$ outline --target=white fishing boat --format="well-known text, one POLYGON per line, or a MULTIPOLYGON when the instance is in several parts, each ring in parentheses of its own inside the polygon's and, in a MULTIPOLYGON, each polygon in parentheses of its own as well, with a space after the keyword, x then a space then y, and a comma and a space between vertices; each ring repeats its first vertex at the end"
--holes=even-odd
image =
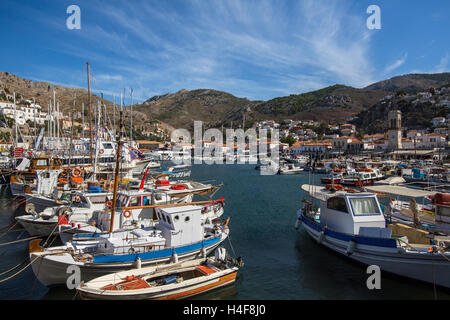
MULTIPOLYGON (((434 284, 443 287, 450 288, 450 254, 448 250, 450 242, 449 234, 442 234, 438 235, 397 223, 387 225, 378 200, 374 193, 364 192, 329 191, 322 187, 303 185, 301 189, 310 191, 310 195, 320 202, 320 208, 314 208, 312 201, 304 200, 304 207, 298 211, 296 227, 301 225, 312 238, 322 245, 346 257, 367 265, 378 265, 382 271, 434 284)), ((449 205, 444 213, 448 215, 449 205)))
POLYGON ((68 276, 67 271, 69 266, 76 266, 80 268, 82 281, 87 281, 93 278, 113 272, 121 271, 135 267, 138 260, 143 266, 195 259, 200 254, 208 254, 223 242, 229 234, 228 221, 221 223, 217 221, 210 224, 204 223, 202 219, 202 206, 186 205, 172 207, 156 208, 158 222, 153 226, 103 234, 77 235, 69 242, 62 246, 44 248, 39 246, 39 240, 30 242, 29 248, 33 271, 40 282, 46 286, 66 283, 68 276), (85 241, 90 239, 94 241, 85 241))
POLYGON ((65 215, 65 220, 78 224, 87 224, 96 213, 101 211, 112 197, 112 193, 95 193, 73 192, 70 196, 70 200, 63 204, 44 208, 46 209, 40 211, 36 210, 33 203, 27 203, 25 210, 27 214, 15 217, 16 221, 31 235, 46 236, 56 232, 58 224, 62 223, 62 216, 65 215))
MULTIPOLYGON (((114 223, 111 230, 111 211, 112 201, 106 204, 105 210, 95 212, 88 220, 72 218, 70 214, 66 222, 57 221, 59 234, 62 243, 66 243, 72 240, 73 236, 79 234, 102 233, 113 231, 117 231, 130 230, 139 227, 145 227, 154 226, 158 219, 155 209, 158 206, 191 203, 194 193, 176 194, 163 193, 155 189, 151 190, 129 191, 118 192, 116 205, 114 223)), ((223 209, 225 200, 222 198, 215 201, 201 201, 203 206, 201 219, 203 223, 212 223, 213 220, 221 217, 225 211, 223 209)))
POLYGON ((227 259, 224 254, 216 254, 222 251, 216 251, 215 257, 206 258, 201 258, 174 264, 170 264, 165 266, 140 268, 130 270, 106 275, 81 284, 77 288, 82 299, 121 300, 131 300, 153 299, 160 300, 181 299, 190 297, 232 284, 235 282, 239 266, 244 265, 240 259, 234 263, 229 261, 235 259, 227 259))
POLYGON ((295 166, 294 164, 289 164, 289 163, 282 166, 280 166, 278 173, 278 174, 283 175, 294 174, 298 174, 304 172, 304 168, 302 167, 295 166))

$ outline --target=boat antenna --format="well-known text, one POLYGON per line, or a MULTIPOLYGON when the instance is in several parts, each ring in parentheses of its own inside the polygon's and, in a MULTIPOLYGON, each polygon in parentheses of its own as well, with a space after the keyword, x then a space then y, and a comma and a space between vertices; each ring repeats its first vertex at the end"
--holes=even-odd
POLYGON ((115 210, 117 198, 117 193, 119 178, 120 163, 121 149, 121 140, 123 123, 122 116, 122 110, 120 110, 119 125, 119 134, 117 138, 117 148, 116 163, 114 179, 113 196, 113 200, 111 213, 110 226, 110 232, 111 234, 113 230, 114 220, 115 210))

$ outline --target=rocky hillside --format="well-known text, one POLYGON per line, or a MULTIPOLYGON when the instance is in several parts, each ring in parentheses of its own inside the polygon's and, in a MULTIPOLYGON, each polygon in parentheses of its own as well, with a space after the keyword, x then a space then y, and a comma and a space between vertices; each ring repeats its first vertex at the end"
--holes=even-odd
MULTIPOLYGON (((60 109, 64 114, 68 116, 69 112, 72 112, 74 97, 76 97, 75 112, 77 113, 82 111, 82 103, 84 103, 86 110, 88 105, 88 93, 87 89, 79 88, 71 88, 59 85, 55 85, 47 82, 42 82, 34 81, 22 78, 7 72, 0 72, 0 94, 4 94, 4 90, 11 95, 15 92, 17 97, 24 99, 34 100, 43 107, 43 111, 47 111, 47 108, 50 97, 53 101, 53 92, 55 92, 56 100, 60 105, 60 109)), ((135 126, 135 130, 143 131, 150 130, 154 127, 154 121, 145 114, 133 109, 133 123, 135 126)), ((106 105, 106 111, 111 122, 113 122, 113 102, 96 95, 91 92, 91 106, 92 112, 95 112, 98 102, 101 101, 103 105, 106 105)), ((124 123, 128 125, 130 118, 129 108, 124 108, 124 123)), ((171 130, 172 128, 162 123, 163 127, 171 130)), ((116 109, 116 115, 118 120, 118 109, 116 109)))
POLYGON ((263 117, 267 118, 274 117, 278 119, 289 118, 295 120, 309 120, 335 122, 341 122, 350 117, 369 107, 381 98, 387 94, 384 92, 354 88, 342 85, 335 85, 318 90, 301 94, 277 98, 268 101, 257 105, 254 109, 253 115, 256 117, 263 117))
POLYGON ((372 105, 388 93, 378 91, 358 89, 341 85, 336 85, 319 90, 302 94, 276 98, 268 101, 251 101, 245 98, 239 98, 225 92, 207 89, 191 90, 193 91, 183 90, 173 93, 153 97, 141 104, 136 105, 135 109, 150 115, 155 118, 169 123, 173 126, 179 128, 192 128, 194 119, 204 121, 205 126, 219 127, 223 125, 227 127, 231 126, 232 122, 237 125, 241 125, 245 115, 246 128, 254 121, 271 119, 282 120, 287 118, 297 120, 306 119, 327 121, 331 122, 342 121, 356 114, 372 105))
MULTIPOLYGON (((414 74, 396 77, 391 79, 375 83, 365 88, 360 89, 341 85, 335 85, 311 92, 275 98, 268 101, 252 101, 245 98, 236 97, 228 93, 211 89, 183 90, 173 93, 155 96, 142 103, 133 106, 133 123, 135 127, 142 131, 150 130, 156 121, 170 132, 174 128, 181 128, 192 129, 194 120, 200 120, 204 122, 205 127, 236 127, 241 125, 244 118, 247 128, 255 121, 272 119, 277 120, 289 119, 298 120, 309 120, 333 122, 342 122, 351 117, 359 115, 358 124, 376 131, 381 130, 385 116, 386 106, 381 104, 380 99, 393 93, 413 92, 431 87, 435 87, 450 82, 450 72, 440 74, 414 74), (378 110, 370 113, 363 113, 367 110, 378 110)), ((14 91, 27 99, 34 97, 45 109, 54 91, 62 109, 67 115, 72 108, 74 94, 77 100, 76 109, 81 112, 81 102, 87 103, 87 90, 80 88, 69 88, 44 82, 36 82, 21 78, 6 72, 0 72, 1 83, 10 94, 14 91)), ((92 95, 92 107, 96 106, 99 99, 106 104, 110 119, 112 116, 112 102, 92 95)), ((423 118, 418 117, 414 110, 422 114, 420 105, 416 105, 411 110, 411 120, 416 116, 418 123, 423 118)), ((129 108, 125 108, 125 124, 129 123, 129 108)), ((392 102, 401 105, 401 99, 397 102, 392 102)), ((407 114, 409 109, 404 109, 407 114)))
POLYGON ((411 74, 394 77, 390 79, 378 82, 370 85, 363 89, 373 90, 384 91, 393 93, 401 90, 412 93, 425 89, 433 87, 438 87, 445 84, 450 83, 450 73, 439 73, 435 74, 411 74))
POLYGON ((411 129, 418 129, 431 128, 432 124, 431 120, 435 117, 446 117, 450 112, 448 104, 450 100, 450 87, 447 85, 440 88, 434 88, 421 93, 420 92, 405 94, 397 94, 388 96, 367 109, 358 114, 353 122, 358 128, 362 128, 365 132, 370 134, 377 133, 384 133, 388 128, 387 116, 389 111, 399 109, 402 113, 402 126, 411 129))
POLYGON ((190 91, 186 90, 181 90, 177 92, 153 97, 141 104, 134 105, 134 109, 146 114, 153 118, 166 122, 177 128, 184 128, 189 129, 193 127, 193 120, 202 120, 206 126, 226 125, 235 120, 241 119, 244 111, 252 107, 257 103, 244 98, 239 98, 225 92, 209 89, 199 89, 190 91))

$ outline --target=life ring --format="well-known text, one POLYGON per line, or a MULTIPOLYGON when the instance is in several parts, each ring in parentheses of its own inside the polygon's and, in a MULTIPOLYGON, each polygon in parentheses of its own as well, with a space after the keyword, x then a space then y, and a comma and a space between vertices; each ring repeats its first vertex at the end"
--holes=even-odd
POLYGON ((100 149, 99 152, 99 154, 103 154, 104 153, 104 149, 100 149))
POLYGON ((171 189, 176 190, 183 190, 187 189, 187 186, 182 184, 174 184, 176 185, 172 185, 171 188, 171 189))
POLYGON ((82 172, 80 168, 78 167, 77 167, 73 169, 72 172, 72 176, 77 177, 81 176, 82 172))
POLYGON ((131 211, 127 209, 127 211, 126 209, 123 213, 123 215, 125 218, 129 218, 131 215, 131 211))
POLYGON ((106 205, 107 209, 108 208, 112 206, 112 201, 107 201, 105 205, 106 205))
POLYGON ((64 184, 69 183, 69 179, 65 178, 59 178, 58 181, 59 182, 64 184))

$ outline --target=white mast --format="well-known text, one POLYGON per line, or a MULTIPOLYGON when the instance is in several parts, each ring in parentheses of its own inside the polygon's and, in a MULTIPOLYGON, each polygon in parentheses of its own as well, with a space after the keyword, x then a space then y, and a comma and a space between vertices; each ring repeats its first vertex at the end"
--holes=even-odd
MULTIPOLYGON (((53 139, 51 140, 55 141, 56 135, 56 125, 55 118, 56 102, 56 98, 55 91, 53 91, 53 97, 54 95, 53 102, 52 115, 52 119, 53 129, 52 127, 53 135, 53 139)), ((55 144, 53 141, 53 148, 55 148, 55 144)))
POLYGON ((113 122, 114 124, 113 125, 114 135, 116 135, 116 111, 115 100, 115 96, 113 93, 113 119, 114 117, 113 122))
POLYGON ((96 131, 96 149, 94 162, 94 166, 93 171, 94 169, 93 176, 94 178, 96 175, 97 162, 98 158, 99 144, 99 130, 100 118, 101 106, 100 101, 98 101, 97 114, 98 114, 97 118, 96 131))
POLYGON ((84 103, 82 103, 82 137, 84 138, 85 133, 84 126, 84 103))
POLYGON ((131 95, 130 112, 130 146, 132 146, 133 135, 132 132, 133 128, 132 121, 133 103, 133 90, 131 87, 130 97, 131 95))
POLYGON ((17 122, 16 105, 16 97, 15 92, 13 92, 13 96, 14 110, 14 114, 15 130, 15 146, 16 148, 18 144, 17 133, 17 122))

